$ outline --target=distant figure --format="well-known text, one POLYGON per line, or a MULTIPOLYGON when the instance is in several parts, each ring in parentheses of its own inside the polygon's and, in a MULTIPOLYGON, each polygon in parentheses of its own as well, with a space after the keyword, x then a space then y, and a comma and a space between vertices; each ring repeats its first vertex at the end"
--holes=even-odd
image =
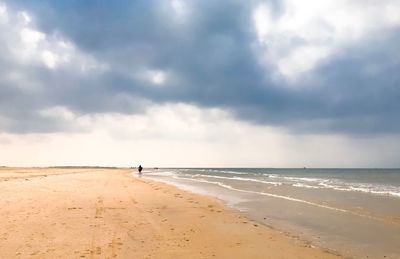
POLYGON ((140 175, 141 173, 143 169, 144 168, 140 165, 139 164, 138 171, 140 175))

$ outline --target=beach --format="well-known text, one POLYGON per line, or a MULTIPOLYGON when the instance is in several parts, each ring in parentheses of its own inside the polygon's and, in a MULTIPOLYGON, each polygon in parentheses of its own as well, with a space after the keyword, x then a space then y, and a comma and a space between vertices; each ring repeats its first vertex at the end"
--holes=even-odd
POLYGON ((345 257, 362 258, 399 258, 400 254, 400 202, 400 169, 326 168, 215 168, 170 168, 157 170, 148 170, 144 177, 167 183, 189 191, 218 198, 230 207, 240 211, 248 218, 296 235, 318 247, 325 247, 335 251, 345 257))
POLYGON ((222 202, 214 198, 189 192, 164 183, 138 177, 134 169, 92 168, 12 168, 2 167, 0 171, 0 258, 230 258, 341 258, 332 252, 316 247, 296 237, 267 226, 257 221, 248 219, 243 213, 228 207, 222 202))

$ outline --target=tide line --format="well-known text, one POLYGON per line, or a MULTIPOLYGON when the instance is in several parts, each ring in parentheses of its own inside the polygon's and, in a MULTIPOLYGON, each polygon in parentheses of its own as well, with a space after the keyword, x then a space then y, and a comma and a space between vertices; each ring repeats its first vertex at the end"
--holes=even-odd
MULTIPOLYGON (((304 200, 286 196, 275 194, 270 193, 247 190, 238 189, 226 184, 219 182, 215 182, 199 179, 184 178, 176 176, 174 178, 183 180, 187 180, 196 182, 200 182, 212 184, 220 186, 224 188, 236 191, 245 193, 256 194, 266 196, 297 202, 313 206, 331 210, 334 211, 350 214, 374 220, 384 222, 386 222, 386 220, 382 218, 375 217, 370 215, 363 214, 352 211, 321 204, 316 203, 304 200)), ((396 222, 392 222, 390 223, 394 223, 396 222)))

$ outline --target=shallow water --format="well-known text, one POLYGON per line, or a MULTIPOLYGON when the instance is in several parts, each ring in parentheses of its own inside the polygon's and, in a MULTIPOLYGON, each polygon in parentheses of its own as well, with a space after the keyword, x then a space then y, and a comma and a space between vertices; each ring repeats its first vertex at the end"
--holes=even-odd
POLYGON ((295 233, 317 245, 334 250, 344 255, 369 258, 400 258, 400 201, 400 170, 396 169, 250 169, 246 168, 238 169, 163 169, 144 172, 144 176, 176 185, 182 188, 192 191, 213 196, 223 200, 230 206, 245 212, 248 216, 265 223, 276 226, 281 229, 295 233))

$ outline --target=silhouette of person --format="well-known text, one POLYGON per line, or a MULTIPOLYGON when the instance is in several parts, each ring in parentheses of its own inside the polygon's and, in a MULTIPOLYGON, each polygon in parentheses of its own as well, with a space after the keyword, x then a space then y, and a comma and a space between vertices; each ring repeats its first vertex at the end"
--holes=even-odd
POLYGON ((139 164, 138 171, 140 175, 141 173, 143 169, 144 168, 140 165, 139 164))

